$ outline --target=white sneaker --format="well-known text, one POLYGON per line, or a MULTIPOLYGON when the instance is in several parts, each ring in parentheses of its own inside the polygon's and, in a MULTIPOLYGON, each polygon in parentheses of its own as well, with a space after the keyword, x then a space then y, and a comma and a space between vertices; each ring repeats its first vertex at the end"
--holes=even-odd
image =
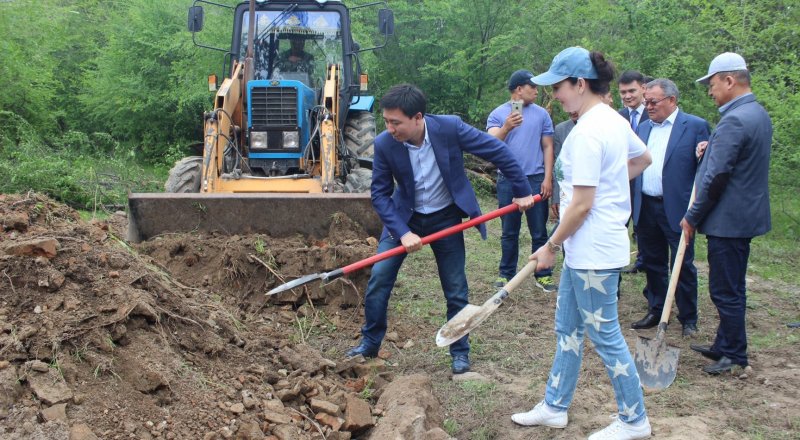
POLYGON ((589 436, 588 440, 634 440, 647 438, 651 436, 651 426, 647 417, 636 425, 632 424, 626 423, 619 419, 618 415, 611 415, 614 421, 607 427, 589 436))
POLYGON ((559 411, 551 409, 543 400, 536 405, 532 410, 524 413, 516 413, 511 416, 513 422, 523 426, 544 426, 552 428, 566 428, 568 421, 567 411, 559 411))

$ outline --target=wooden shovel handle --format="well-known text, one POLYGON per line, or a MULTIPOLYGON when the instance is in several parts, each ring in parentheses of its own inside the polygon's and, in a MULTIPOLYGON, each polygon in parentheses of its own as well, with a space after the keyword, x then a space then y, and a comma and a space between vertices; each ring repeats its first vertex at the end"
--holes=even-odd
MULTIPOLYGON (((663 308, 659 327, 666 325, 669 320, 679 278, 687 245, 686 242, 684 232, 682 231, 671 274, 668 289, 663 308)), ((691 207, 695 199, 695 186, 693 185, 691 196, 690 195, 689 207, 691 207)))
POLYGON ((507 293, 511 293, 515 289, 528 277, 535 272, 538 263, 535 259, 528 262, 512 279, 507 282, 503 288, 507 293))

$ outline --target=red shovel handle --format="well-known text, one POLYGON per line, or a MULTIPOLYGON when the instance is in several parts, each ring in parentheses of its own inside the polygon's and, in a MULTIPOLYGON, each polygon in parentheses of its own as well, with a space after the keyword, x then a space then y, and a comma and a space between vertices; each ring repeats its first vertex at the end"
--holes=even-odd
MULTIPOLYGON (((421 239, 423 245, 427 244, 462 231, 474 226, 481 224, 493 219, 510 213, 519 209, 518 205, 512 203, 506 206, 453 226, 432 234, 426 236, 421 239)), ((394 256, 400 255, 406 252, 405 247, 401 245, 389 250, 341 268, 341 274, 345 275, 372 265, 378 262, 394 256)), ((542 200, 541 195, 534 195, 534 203, 538 203, 542 200)))

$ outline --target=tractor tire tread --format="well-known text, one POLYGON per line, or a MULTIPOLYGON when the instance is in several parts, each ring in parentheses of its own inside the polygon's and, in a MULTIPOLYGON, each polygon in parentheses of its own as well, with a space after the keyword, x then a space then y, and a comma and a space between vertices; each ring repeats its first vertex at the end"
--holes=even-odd
POLYGON ((165 183, 165 191, 169 193, 196 193, 200 192, 200 188, 202 175, 202 164, 203 158, 200 156, 190 156, 177 161, 169 173, 169 177, 165 183))
POLYGON ((358 157, 373 157, 374 140, 376 135, 375 122, 375 118, 373 114, 369 112, 359 112, 354 114, 349 115, 344 128, 344 137, 346 146, 352 153, 358 157))

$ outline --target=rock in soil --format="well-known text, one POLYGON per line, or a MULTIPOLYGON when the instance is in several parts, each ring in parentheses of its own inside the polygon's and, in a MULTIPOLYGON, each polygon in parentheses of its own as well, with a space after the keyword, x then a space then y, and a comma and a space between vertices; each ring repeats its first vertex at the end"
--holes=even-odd
POLYGON ((429 431, 434 430, 441 427, 444 419, 439 403, 432 393, 432 384, 429 376, 421 374, 417 374, 409 376, 398 377, 385 388, 376 406, 384 409, 384 416, 370 433, 369 440, 375 440, 401 438, 415 438, 424 439, 429 431))

